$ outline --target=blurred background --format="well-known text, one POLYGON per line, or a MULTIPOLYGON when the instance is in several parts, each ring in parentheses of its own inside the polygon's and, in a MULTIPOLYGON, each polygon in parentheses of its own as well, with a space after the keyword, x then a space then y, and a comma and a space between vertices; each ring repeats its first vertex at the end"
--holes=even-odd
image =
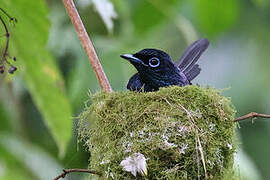
MULTIPOLYGON (((198 63, 202 66, 201 74, 192 82, 205 86, 209 86, 224 90, 223 94, 231 99, 237 111, 236 116, 241 116, 252 111, 270 114, 270 35, 270 1, 265 0, 128 0, 75 0, 76 5, 99 56, 102 64, 114 91, 126 91, 127 80, 137 71, 129 63, 118 56, 124 53, 133 53, 144 48, 157 48, 168 52, 176 62, 185 49, 195 40, 204 37, 210 40, 211 44, 198 63)), ((16 17, 18 21, 14 26, 2 12, 0 14, 7 24, 11 35, 9 53, 11 57, 16 56, 17 61, 8 60, 19 69, 13 75, 6 73, 0 75, 0 179, 51 179, 61 172, 62 168, 88 168, 89 157, 81 143, 77 143, 76 118, 83 110, 90 94, 101 90, 68 16, 60 0, 0 0, 0 7, 7 11, 10 15, 16 17)), ((236 166, 242 178, 251 179, 270 179, 270 173, 270 120, 264 119, 259 119, 254 121, 248 120, 241 122, 236 130, 238 136, 239 148, 236 160, 236 166)), ((0 51, 2 55, 6 41, 4 28, 0 24, 0 51)), ((86 175, 74 173, 66 179, 84 179, 86 175)))

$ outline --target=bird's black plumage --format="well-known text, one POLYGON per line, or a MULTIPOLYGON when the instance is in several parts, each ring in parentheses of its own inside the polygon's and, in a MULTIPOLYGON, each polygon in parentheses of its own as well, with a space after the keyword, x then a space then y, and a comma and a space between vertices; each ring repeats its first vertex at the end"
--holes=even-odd
POLYGON ((157 91, 160 87, 164 87, 174 85, 183 86, 191 84, 191 80, 192 80, 200 73, 200 69, 198 64, 196 63, 201 55, 207 48, 209 44, 208 39, 201 39, 194 42, 184 53, 178 62, 174 63, 168 54, 163 51, 155 49, 144 49, 134 54, 125 54, 120 56, 123 58, 129 60, 132 65, 137 69, 138 73, 134 74, 130 79, 128 83, 127 88, 132 91, 143 91, 147 92, 152 91, 157 91))

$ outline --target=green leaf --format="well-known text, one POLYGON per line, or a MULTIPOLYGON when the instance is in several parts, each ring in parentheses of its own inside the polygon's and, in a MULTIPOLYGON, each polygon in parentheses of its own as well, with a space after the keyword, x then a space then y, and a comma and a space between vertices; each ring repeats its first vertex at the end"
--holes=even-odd
POLYGON ((5 158, 3 162, 3 159, 0 159, 0 180, 12 180, 16 179, 25 180, 34 179, 33 177, 26 172, 25 173, 25 169, 24 169, 14 162, 10 162, 10 161, 14 161, 14 159, 10 158, 7 160, 6 159, 7 154, 2 152, 1 151, 1 155, 6 157, 5 158))
POLYGON ((134 26, 135 30, 139 35, 152 29, 161 23, 166 19, 171 18, 171 16, 175 16, 176 15, 176 11, 175 5, 176 6, 182 1, 176 0, 166 0, 168 1, 160 0, 150 0, 144 1, 146 0, 142 1, 134 1, 132 5, 131 3, 132 9, 132 19, 134 23, 134 26))
POLYGON ((11 127, 11 123, 7 112, 6 111, 6 110, 3 104, 1 102, 0 105, 0 116, 1 122, 0 131, 7 131, 12 129, 11 127))
POLYGON ((48 12, 44 0, 13 0, 11 1, 2 1, 1 6, 12 16, 16 17, 18 21, 15 28, 11 26, 8 27, 11 31, 10 55, 17 57, 17 61, 18 73, 22 75, 29 91, 36 105, 44 118, 45 122, 47 125, 59 148, 59 154, 64 156, 65 149, 72 135, 72 114, 70 105, 65 94, 64 82, 54 61, 50 53, 46 50, 46 46, 48 37, 48 33, 50 26, 48 19, 47 20, 48 12))
MULTIPOLYGON (((4 133, 0 133, 0 151, 1 155, 0 164, 0 170, 1 168, 1 164, 4 164, 4 170, 3 177, 10 176, 11 172, 13 172, 12 177, 14 179, 18 179, 17 174, 18 173, 24 177, 29 177, 24 179, 38 179, 43 180, 52 179, 58 175, 61 171, 63 167, 51 156, 38 147, 37 147, 32 144, 30 144, 22 139, 9 134, 4 133), (30 178, 31 176, 37 178, 30 178)), ((13 179, 11 178, 4 178, 7 179, 13 179)), ((1 180, 1 174, 0 179, 1 180)), ((21 179, 23 178, 18 178, 21 179)))
POLYGON ((269 8, 269 1, 267 0, 252 0, 253 3, 257 6, 263 8, 268 6, 269 8))
POLYGON ((193 12, 195 12, 196 18, 203 31, 209 35, 214 36, 221 32, 224 32, 229 28, 236 22, 238 15, 238 4, 237 0, 195 0, 194 4, 194 8, 193 12))

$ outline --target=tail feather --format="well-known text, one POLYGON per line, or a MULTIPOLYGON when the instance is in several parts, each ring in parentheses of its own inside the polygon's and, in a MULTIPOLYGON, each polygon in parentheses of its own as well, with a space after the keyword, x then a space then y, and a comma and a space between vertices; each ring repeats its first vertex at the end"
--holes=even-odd
POLYGON ((193 79, 199 74, 201 69, 199 67, 196 63, 204 51, 208 48, 209 44, 209 42, 207 39, 203 38, 204 39, 200 39, 191 44, 188 48, 184 53, 177 64, 177 65, 181 71, 189 77, 188 79, 191 81, 193 79))
POLYGON ((199 65, 197 64, 193 65, 195 66, 191 66, 185 69, 186 70, 182 73, 187 74, 189 73, 195 69, 199 68, 199 65))
POLYGON ((198 67, 200 66, 196 64, 197 65, 193 66, 193 68, 185 74, 188 80, 191 81, 196 77, 198 76, 201 70, 202 69, 198 67))

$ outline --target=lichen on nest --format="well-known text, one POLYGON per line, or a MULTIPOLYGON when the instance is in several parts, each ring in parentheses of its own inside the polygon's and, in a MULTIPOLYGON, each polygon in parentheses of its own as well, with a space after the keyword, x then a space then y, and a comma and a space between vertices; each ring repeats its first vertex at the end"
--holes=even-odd
POLYGON ((79 133, 80 139, 86 142, 89 152, 91 152, 90 168, 101 172, 105 175, 101 178, 116 179, 134 179, 134 173, 128 172, 120 165, 122 161, 136 153, 142 154, 145 157, 147 166, 147 173, 142 173, 136 176, 137 179, 223 179, 226 172, 232 171, 233 165, 233 155, 235 151, 234 136, 234 128, 235 126, 233 122, 235 111, 229 99, 222 96, 220 91, 209 87, 203 88, 196 86, 188 86, 182 87, 172 86, 174 87, 162 88, 156 92, 145 93, 129 92, 97 93, 91 97, 92 104, 88 107, 80 114, 79 133))

